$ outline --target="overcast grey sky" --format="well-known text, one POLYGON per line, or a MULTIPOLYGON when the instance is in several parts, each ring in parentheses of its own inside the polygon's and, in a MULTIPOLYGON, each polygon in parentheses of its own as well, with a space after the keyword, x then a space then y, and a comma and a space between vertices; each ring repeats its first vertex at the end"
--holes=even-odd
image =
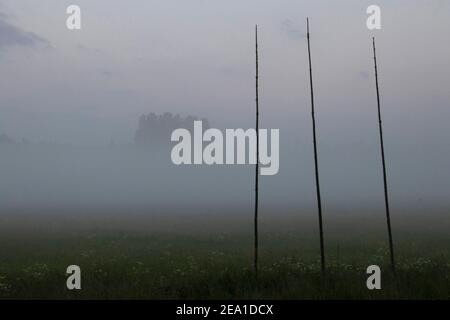
POLYGON ((378 39, 382 93, 387 125, 402 124, 404 130, 436 131, 449 129, 440 127, 449 116, 450 95, 448 85, 450 81, 450 5, 448 1, 376 1, 382 8, 382 31, 371 32, 365 27, 366 8, 375 1, 257 1, 191 1, 43 0, 38 3, 22 0, 1 0, 0 8, 0 131, 19 139, 24 138, 79 143, 107 143, 112 139, 123 143, 131 140, 139 114, 168 111, 207 117, 219 126, 250 126, 253 113, 254 75, 253 30, 256 22, 260 27, 261 51, 261 105, 263 126, 287 128, 294 124, 309 124, 309 110, 305 32, 305 17, 311 18, 313 59, 316 83, 319 124, 323 134, 357 130, 373 124, 374 98, 370 37, 373 33, 378 39), (69 4, 79 4, 82 10, 82 31, 68 31, 65 25, 66 9, 69 4))
MULTIPOLYGON (((422 201, 434 206, 448 205, 450 185, 450 147, 448 141, 450 134, 450 2, 443 0, 354 1, 243 0, 239 1, 197 0, 184 1, 60 0, 0 0, 0 134, 5 132, 17 140, 69 142, 78 145, 108 145, 112 139, 117 143, 131 143, 140 114, 170 112, 209 118, 212 126, 232 128, 254 126, 254 25, 258 23, 260 43, 260 103, 262 128, 280 128, 280 174, 264 180, 262 188, 271 197, 263 197, 267 202, 302 205, 314 203, 311 123, 305 25, 307 15, 311 20, 312 43, 321 175, 324 205, 331 206, 336 201, 367 204, 383 202, 371 38, 374 34, 377 39, 385 139, 390 185, 394 206, 404 202, 413 207, 422 201), (370 32, 366 27, 366 7, 376 3, 382 8, 382 31, 370 32), (69 31, 66 27, 66 7, 77 3, 82 9, 82 31, 69 31)), ((4 154, 0 158, 2 174, 1 193, 6 200, 43 199, 74 197, 82 190, 95 199, 100 191, 107 198, 119 199, 143 189, 143 200, 149 201, 145 187, 136 187, 148 164, 139 167, 124 154, 114 158, 67 154, 67 160, 41 149, 36 155, 4 154), (61 185, 74 186, 73 192, 61 185)), ((241 189, 234 187, 237 169, 227 169, 220 185, 228 193, 234 191, 231 199, 246 198, 247 183, 240 183, 241 189)), ((169 155, 165 154, 169 173, 176 175, 178 169, 170 166, 169 155)), ((211 174, 204 175, 206 189, 210 191, 211 174)), ((168 194, 174 191, 170 179, 166 179, 168 194)), ((199 188, 188 188, 193 192, 201 192, 199 188)))

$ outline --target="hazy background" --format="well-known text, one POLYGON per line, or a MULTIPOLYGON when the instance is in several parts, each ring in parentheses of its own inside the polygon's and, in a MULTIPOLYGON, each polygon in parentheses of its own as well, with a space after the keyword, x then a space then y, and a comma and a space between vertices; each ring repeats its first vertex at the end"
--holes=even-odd
POLYGON ((321 178, 325 210, 348 209, 383 210, 383 195, 371 43, 371 35, 377 38, 386 152, 392 205, 429 211, 449 207, 450 173, 450 122, 450 3, 446 1, 375 1, 382 9, 382 31, 370 32, 366 27, 366 8, 374 1, 199 1, 40 0, 38 5, 22 0, 1 0, 0 5, 0 134, 5 133, 17 143, 0 144, 0 207, 3 211, 12 208, 111 208, 165 210, 180 208, 187 212, 199 210, 213 212, 223 208, 248 210, 253 206, 253 169, 249 167, 175 167, 170 160, 170 150, 138 148, 132 142, 141 114, 170 112, 207 118, 212 126, 222 128, 253 127, 254 120, 254 25, 259 24, 260 52, 260 93, 261 127, 279 128, 281 136, 280 172, 277 176, 261 177, 262 208, 278 214, 288 208, 314 208, 315 198, 305 27, 306 16, 310 16, 311 24, 321 178), (82 31, 70 31, 65 27, 66 7, 77 3, 82 9, 82 31))

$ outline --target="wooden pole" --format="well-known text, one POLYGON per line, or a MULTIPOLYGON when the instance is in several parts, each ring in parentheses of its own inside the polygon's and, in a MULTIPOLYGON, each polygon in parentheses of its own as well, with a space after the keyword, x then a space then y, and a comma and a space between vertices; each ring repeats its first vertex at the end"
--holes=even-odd
POLYGON ((376 54, 375 37, 373 37, 373 51, 374 59, 375 79, 376 83, 377 105, 378 111, 379 129, 380 141, 382 161, 383 174, 384 188, 385 206, 388 232, 390 253, 391 267, 394 274, 396 269, 395 267, 394 250, 392 232, 391 226, 389 204, 388 189, 386 168, 383 136, 382 123, 380 101, 379 85, 378 78, 378 71, 376 54))
POLYGON ((307 17, 307 38, 308 46, 309 68, 311 99, 312 120, 313 132, 314 158, 315 167, 315 171, 316 189, 318 209, 319 225, 320 244, 321 258, 321 267, 322 273, 325 273, 325 264, 324 241, 323 233, 322 212, 321 198, 319 178, 318 159, 316 131, 315 113, 314 102, 313 82, 312 73, 312 69, 311 54, 310 43, 309 20, 307 17))
POLYGON ((256 63, 256 100, 255 98, 256 106, 256 153, 255 186, 255 196, 254 219, 254 269, 256 276, 258 273, 258 212, 258 189, 259 167, 259 77, 258 54, 258 30, 256 24, 255 29, 255 41, 256 63))

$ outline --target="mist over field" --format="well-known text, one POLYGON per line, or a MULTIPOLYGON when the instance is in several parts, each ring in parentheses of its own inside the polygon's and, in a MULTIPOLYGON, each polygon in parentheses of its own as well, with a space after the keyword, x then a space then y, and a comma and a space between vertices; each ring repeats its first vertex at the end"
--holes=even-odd
MULTIPOLYGON (((449 299, 450 287, 450 89, 450 0, 376 0, 381 12, 381 29, 369 29, 366 24, 370 0, 336 1, 296 0, 127 0, 0 0, 0 299, 219 299, 230 300, 294 299, 449 299), (177 129, 192 138, 191 155, 198 160, 196 126, 200 120, 204 129, 219 129, 227 146, 226 129, 255 129, 257 112, 259 127, 270 132, 272 162, 279 158, 277 174, 255 176, 255 165, 175 165, 171 158, 172 134, 177 129), (310 61, 312 57, 318 162, 315 166, 310 94, 310 61), (380 86, 382 127, 378 118, 372 37, 376 38, 377 73, 380 86), (81 30, 68 26, 68 5, 79 5, 81 30), (384 185, 380 135, 383 126, 388 191, 384 185), (279 156, 271 139, 279 129, 279 156), (320 193, 316 188, 315 168, 320 168, 320 193), (311 33, 306 36, 307 16, 311 33)), ((210 142, 219 143, 222 137, 215 130, 210 142)), ((223 157, 228 163, 228 150, 225 146, 223 157)))
MULTIPOLYGON (((153 212, 213 213, 251 210, 253 203, 254 165, 173 165, 170 156, 170 141, 167 146, 109 145, 94 147, 51 144, 28 144, 20 143, 0 145, 0 206, 2 210, 15 208, 30 209, 37 212, 49 209, 123 209, 124 213, 135 210, 153 212)), ((352 144, 339 148, 322 138, 320 158, 323 199, 326 208, 332 213, 337 209, 360 210, 362 215, 366 211, 383 208, 383 194, 379 150, 377 146, 355 140, 352 144)), ((397 149, 389 148, 388 157, 391 197, 393 207, 417 209, 440 209, 449 205, 447 192, 450 188, 449 154, 443 152, 437 157, 423 151, 417 147, 402 147, 397 149)), ((312 154, 312 145, 305 139, 297 139, 281 128, 280 169, 277 175, 260 177, 261 209, 278 215, 291 209, 315 208, 312 154)))
POLYGON ((197 211, 208 213, 252 209, 254 166, 174 166, 170 159, 170 132, 165 132, 157 138, 166 146, 140 146, 134 140, 140 116, 153 112, 159 115, 168 112, 186 117, 192 115, 207 119, 213 128, 252 128, 254 124, 254 25, 258 23, 260 32, 260 90, 261 128, 280 128, 280 169, 277 175, 260 177, 260 202, 262 211, 278 214, 290 209, 315 208, 314 173, 305 31, 305 17, 310 16, 311 23, 320 173, 324 211, 383 210, 383 192, 370 36, 376 35, 379 55, 382 106, 391 206, 427 210, 449 208, 450 172, 450 148, 447 140, 450 135, 450 97, 447 85, 450 79, 449 8, 446 1, 381 1, 383 28, 374 34, 365 28, 367 1, 330 2, 304 1, 230 1, 215 3, 200 0, 183 3, 175 1, 77 1, 82 10, 83 26, 79 31, 68 31, 64 23, 69 1, 42 1, 42 6, 30 6, 27 1, 1 0, 0 8, 0 136, 0 211, 20 208, 43 212, 47 209, 111 209, 190 212, 197 211))

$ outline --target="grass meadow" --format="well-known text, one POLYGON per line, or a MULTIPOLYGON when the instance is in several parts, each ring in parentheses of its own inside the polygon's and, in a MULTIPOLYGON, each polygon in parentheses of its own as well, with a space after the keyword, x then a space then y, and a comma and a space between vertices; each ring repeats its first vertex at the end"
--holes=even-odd
POLYGON ((71 212, 56 213, 8 212, 0 214, 0 299, 450 299, 450 219, 443 209, 424 215, 406 210, 394 214, 393 225, 398 272, 395 280, 389 269, 389 260, 383 212, 341 212, 324 217, 327 272, 325 277, 321 276, 315 210, 300 210, 281 214, 261 213, 260 228, 260 272, 257 280, 252 272, 252 217, 248 215, 185 214, 181 215, 119 212, 71 212), (82 289, 77 291, 66 290, 66 267, 73 264, 80 265, 82 274, 82 289), (366 287, 366 267, 374 263, 382 268, 382 289, 370 291, 366 287))

